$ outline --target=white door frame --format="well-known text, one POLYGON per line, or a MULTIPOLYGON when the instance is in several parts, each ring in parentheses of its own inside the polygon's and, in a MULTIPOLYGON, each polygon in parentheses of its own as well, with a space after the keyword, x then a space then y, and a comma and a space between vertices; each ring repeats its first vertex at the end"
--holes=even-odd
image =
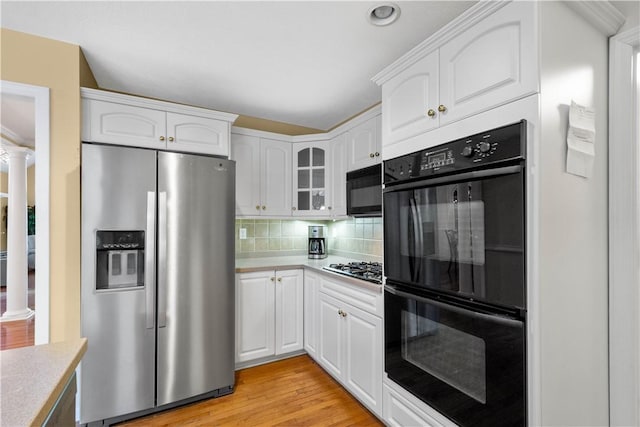
POLYGON ((638 119, 639 109, 637 72, 634 67, 634 59, 640 46, 640 26, 610 38, 609 129, 609 332, 610 338, 609 353, 610 375, 610 426, 640 425, 640 315, 640 214, 640 152, 638 119))
POLYGON ((10 94, 33 98, 35 109, 35 149, 36 153, 35 192, 37 213, 36 218, 36 245, 35 262, 37 267, 35 281, 35 297, 36 317, 34 335, 34 345, 49 343, 50 308, 49 304, 50 298, 49 284, 50 280, 50 228, 49 216, 50 208, 50 113, 50 101, 49 88, 1 80, 0 85, 0 94, 10 94))

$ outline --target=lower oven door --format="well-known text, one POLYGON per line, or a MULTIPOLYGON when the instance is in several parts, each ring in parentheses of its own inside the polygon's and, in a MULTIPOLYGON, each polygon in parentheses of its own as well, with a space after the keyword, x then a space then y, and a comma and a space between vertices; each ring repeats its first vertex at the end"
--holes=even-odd
POLYGON ((386 287, 385 292, 385 371, 391 379, 435 409, 461 426, 515 426, 526 425, 526 395, 525 330, 523 321, 463 307, 459 302, 455 305, 386 287))

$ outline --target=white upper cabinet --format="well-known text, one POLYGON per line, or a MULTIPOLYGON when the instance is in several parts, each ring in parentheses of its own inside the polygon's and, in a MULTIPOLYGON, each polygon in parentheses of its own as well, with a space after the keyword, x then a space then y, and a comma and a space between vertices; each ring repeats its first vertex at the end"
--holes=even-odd
MULTIPOLYGON (((535 24, 536 14, 534 2, 514 2, 498 9, 454 36, 446 43, 440 45, 430 39, 423 42, 424 48, 416 48, 389 67, 374 78, 382 87, 382 146, 388 146, 537 92, 538 88, 537 51, 535 24), (404 62, 412 65, 403 66, 404 62)), ((444 34, 434 39, 447 38, 444 34)))
POLYGON ((252 136, 236 134, 232 134, 231 139, 231 159, 236 161, 236 214, 246 216, 259 215, 261 211, 260 172, 260 138, 252 136))
POLYGON ((296 216, 330 216, 329 206, 331 186, 329 168, 329 141, 320 141, 309 143, 293 143, 293 191, 292 214, 296 216))
POLYGON ((231 159, 236 161, 236 214, 242 216, 291 216, 291 146, 289 142, 263 138, 255 136, 233 133, 231 139, 231 159))
POLYGON ((447 43, 440 48, 440 101, 438 105, 442 105, 447 109, 440 114, 440 125, 447 124, 536 92, 538 91, 535 33, 535 2, 519 2, 506 6, 447 43))
POLYGON ((334 138, 330 141, 330 191, 329 209, 331 217, 342 217, 346 216, 346 174, 348 170, 349 160, 349 152, 346 135, 344 133, 334 138))
POLYGON ((260 146, 261 172, 260 188, 261 190, 261 203, 260 208, 263 215, 287 216, 291 215, 291 190, 292 186, 291 175, 291 144, 286 142, 261 138, 260 146))
POLYGON ((87 141, 164 150, 207 154, 225 156, 229 156, 230 127, 237 115, 142 98, 91 89, 82 88, 83 119, 82 140, 87 141))
POLYGON ((427 56, 404 71, 382 87, 382 133, 384 141, 399 141, 435 128, 439 125, 437 110, 438 100, 439 69, 438 58, 438 52, 436 51, 427 56))
POLYGON ((167 131, 167 146, 170 150, 198 153, 228 155, 229 153, 228 143, 229 139, 229 124, 221 121, 201 117, 172 113, 167 113, 166 117, 167 121, 166 127, 167 131))
POLYGON ((99 142, 147 148, 162 149, 166 148, 166 113, 162 111, 94 100, 83 100, 84 119, 83 134, 83 140, 89 142, 99 142))
POLYGON ((379 163, 381 162, 380 143, 380 135, 381 117, 377 115, 349 130, 346 135, 349 153, 348 157, 349 161, 348 171, 356 170, 379 163))

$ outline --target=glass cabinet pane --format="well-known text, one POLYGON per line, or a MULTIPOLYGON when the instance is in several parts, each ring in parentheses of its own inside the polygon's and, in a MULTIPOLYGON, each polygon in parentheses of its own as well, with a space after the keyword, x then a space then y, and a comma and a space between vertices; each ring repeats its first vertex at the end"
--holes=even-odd
MULTIPOLYGON (((298 170, 298 188, 310 188, 310 171, 308 170, 298 170)), ((315 175, 314 176, 314 181, 315 179, 315 175)), ((314 173, 315 174, 315 170, 314 173)))
POLYGON ((313 158, 312 161, 313 166, 324 166, 325 164, 325 150, 318 148, 313 148, 312 154, 313 158))
POLYGON ((310 166, 310 150, 311 149, 307 148, 298 152, 298 167, 306 167, 310 166))
POLYGON ((312 208, 315 210, 321 210, 325 208, 325 195, 324 191, 312 191, 312 208))
POLYGON ((310 192, 308 191, 298 191, 298 207, 297 205, 298 210, 309 210, 310 208, 310 192))
POLYGON ((312 172, 312 188, 324 188, 325 186, 325 170, 323 169, 314 169, 312 172))

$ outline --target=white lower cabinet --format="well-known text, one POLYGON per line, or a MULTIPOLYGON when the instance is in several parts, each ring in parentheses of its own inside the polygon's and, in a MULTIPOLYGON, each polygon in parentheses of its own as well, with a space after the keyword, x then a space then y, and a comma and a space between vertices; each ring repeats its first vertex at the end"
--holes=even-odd
POLYGON ((319 275, 309 270, 305 270, 304 279, 304 349, 314 360, 317 356, 318 340, 318 319, 319 313, 318 294, 320 282, 319 275))
POLYGON ((264 271, 236 274, 236 363, 240 363, 271 356, 279 355, 301 350, 303 345, 303 270, 264 271))
POLYGON ((455 427, 456 425, 448 419, 434 410, 390 380, 385 378, 383 386, 383 419, 387 425, 395 427, 423 426, 428 427, 455 427))
MULTIPOLYGON (((321 285, 317 300, 317 340, 316 355, 312 355, 318 363, 375 414, 382 416, 382 377, 383 373, 382 358, 382 342, 383 326, 381 317, 356 307, 322 291, 323 278, 320 279, 321 285)), ((358 291, 355 287, 345 284, 345 289, 351 294, 358 291)), ((330 283, 335 286, 337 280, 331 279, 330 283)))

